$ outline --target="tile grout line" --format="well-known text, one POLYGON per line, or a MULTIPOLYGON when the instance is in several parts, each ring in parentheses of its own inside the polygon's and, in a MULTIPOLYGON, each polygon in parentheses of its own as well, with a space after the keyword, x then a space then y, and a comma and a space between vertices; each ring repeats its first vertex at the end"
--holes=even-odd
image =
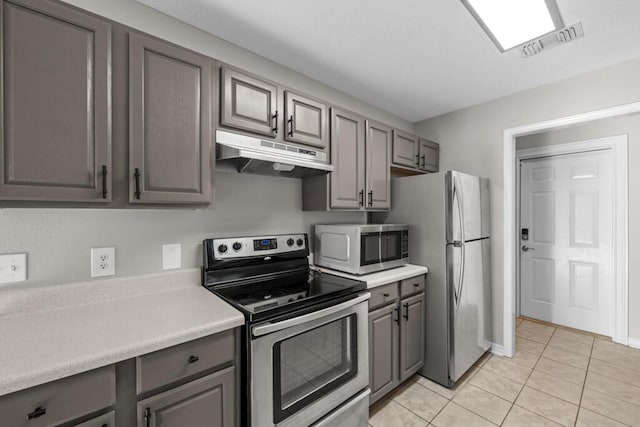
POLYGON ((574 427, 577 423, 578 418, 583 407, 582 404, 584 393, 586 387, 587 379, 589 373, 589 369, 593 352, 593 350, 595 346, 595 340, 594 338, 589 356, 584 381, 578 406, 578 411, 574 425, 574 427))

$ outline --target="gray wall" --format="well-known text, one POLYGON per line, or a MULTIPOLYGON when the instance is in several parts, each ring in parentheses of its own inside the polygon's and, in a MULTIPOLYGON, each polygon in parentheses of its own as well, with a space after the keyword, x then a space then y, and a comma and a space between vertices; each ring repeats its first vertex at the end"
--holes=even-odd
MULTIPOLYGON (((441 169, 454 169, 486 177, 491 180, 492 238, 492 250, 494 326, 495 343, 503 344, 503 290, 504 286, 503 263, 503 130, 510 128, 615 106, 640 101, 640 86, 637 82, 640 74, 640 57, 633 60, 557 82, 436 117, 416 124, 417 133, 440 143, 441 169)), ((640 200, 632 194, 629 207, 630 229, 630 295, 630 322, 629 329, 631 337, 640 338, 640 268, 633 268, 640 247, 632 242, 640 240, 640 228, 632 219, 640 214, 640 200)), ((638 174, 630 167, 630 183, 637 182, 638 174)), ((629 152, 632 160, 637 154, 633 142, 629 152)))

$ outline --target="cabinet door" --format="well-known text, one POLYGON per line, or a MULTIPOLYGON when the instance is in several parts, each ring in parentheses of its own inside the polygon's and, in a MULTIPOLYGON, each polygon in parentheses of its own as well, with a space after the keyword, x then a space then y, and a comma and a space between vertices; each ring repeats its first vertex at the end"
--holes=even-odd
POLYGON ((355 114, 332 108, 331 123, 331 157, 334 170, 330 175, 331 208, 341 208, 358 209, 364 206, 364 177, 364 119, 355 114))
POLYGON ((398 373, 398 305, 395 303, 369 313, 369 331, 370 387, 371 391, 370 406, 397 386, 399 382, 398 373))
POLYGON ((367 186, 366 191, 366 207, 374 209, 388 209, 391 207, 390 194, 390 159, 392 135, 392 128, 369 120, 366 121, 366 137, 365 141, 367 186))
POLYGON ((131 33, 129 37, 130 97, 130 202, 135 203, 207 203, 211 201, 211 163, 210 159, 211 139, 211 111, 213 62, 209 58, 164 42, 131 33))
POLYGON ((418 164, 418 138, 415 136, 395 129, 393 132, 392 163, 399 165, 414 168, 416 168, 418 164))
POLYGON ((286 123, 285 140, 313 146, 323 149, 327 148, 328 142, 327 129, 326 125, 327 119, 327 107, 325 104, 287 90, 285 93, 285 117, 286 123))
POLYGON ((425 294, 422 293, 411 297, 401 300, 400 305, 401 316, 400 337, 400 380, 403 381, 420 369, 424 363, 425 345, 425 294))
POLYGON ((137 408, 138 427, 173 427, 194 426, 231 427, 236 425, 235 412, 234 367, 230 367, 223 370, 146 399, 138 403, 137 408))
POLYGON ((270 83, 223 66, 221 73, 221 124, 227 126, 272 137, 276 136, 280 130, 278 121, 277 102, 277 87, 270 83))
POLYGON ((2 1, 0 22, 2 26, 2 119, 0 135, 0 200, 76 201, 89 202, 107 202, 111 200, 110 77, 110 24, 57 3, 38 0, 17 0, 12 2, 2 1))
POLYGON ((419 168, 426 171, 433 172, 438 172, 439 168, 439 144, 425 139, 420 139, 419 141, 420 147, 419 151, 420 159, 420 164, 419 168))

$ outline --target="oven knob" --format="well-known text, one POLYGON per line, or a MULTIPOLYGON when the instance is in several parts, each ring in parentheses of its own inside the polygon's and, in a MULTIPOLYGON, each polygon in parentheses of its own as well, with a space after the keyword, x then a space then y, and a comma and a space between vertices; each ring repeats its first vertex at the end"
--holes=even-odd
POLYGON ((287 245, 289 246, 293 246, 294 242, 295 241, 291 238, 290 237, 287 241, 287 245))
POLYGON ((221 244, 218 246, 218 250, 220 253, 224 253, 227 252, 227 248, 228 249, 226 245, 225 244, 221 244))
POLYGON ((242 244, 239 242, 234 242, 232 246, 235 251, 239 251, 242 247, 242 244))
POLYGON ((297 242, 296 242, 298 246, 302 246, 304 242, 303 239, 297 239, 297 242))

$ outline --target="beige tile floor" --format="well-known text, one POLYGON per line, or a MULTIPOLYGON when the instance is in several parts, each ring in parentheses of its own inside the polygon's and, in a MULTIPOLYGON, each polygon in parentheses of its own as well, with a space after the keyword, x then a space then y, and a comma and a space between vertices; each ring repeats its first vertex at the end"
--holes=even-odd
POLYGON ((473 426, 640 426, 640 350, 616 344, 607 339, 518 318, 516 332, 516 355, 511 359, 487 354, 476 363, 451 391, 417 375, 387 397, 370 408, 369 424, 373 427, 418 426, 434 426, 438 427, 473 426))

